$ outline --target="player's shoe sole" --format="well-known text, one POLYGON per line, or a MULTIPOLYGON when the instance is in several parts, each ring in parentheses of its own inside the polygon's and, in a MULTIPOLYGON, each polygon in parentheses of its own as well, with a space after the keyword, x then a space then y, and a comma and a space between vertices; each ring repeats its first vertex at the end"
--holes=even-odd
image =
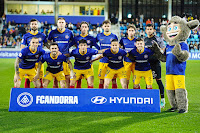
POLYGON ((166 111, 170 112, 174 112, 178 109, 176 108, 171 108, 166 111))
POLYGON ((187 113, 187 110, 183 109, 180 109, 178 113, 187 113))

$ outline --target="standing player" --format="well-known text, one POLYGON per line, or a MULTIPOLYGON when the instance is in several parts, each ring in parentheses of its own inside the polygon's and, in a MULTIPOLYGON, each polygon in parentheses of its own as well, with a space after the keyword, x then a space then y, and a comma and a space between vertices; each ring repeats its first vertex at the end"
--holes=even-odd
MULTIPOLYGON (((75 37, 74 38, 74 42, 77 48, 79 44, 79 42, 82 38, 83 39, 87 41, 87 46, 91 48, 94 46, 95 48, 99 50, 101 48, 97 45, 96 40, 93 36, 88 35, 89 25, 87 22, 83 21, 82 21, 80 25, 81 34, 75 37)), ((78 81, 77 79, 77 87, 75 88, 81 88, 81 77, 78 81)), ((93 70, 93 67, 92 68, 93 70)))
MULTIPOLYGON (((73 40, 73 35, 71 31, 65 28, 66 24, 66 23, 65 19, 61 17, 62 18, 58 18, 57 25, 57 29, 53 30, 49 33, 48 40, 48 41, 52 41, 57 43, 59 48, 59 51, 64 54, 69 53, 69 47, 72 46, 73 40)), ((65 62, 63 63, 63 67, 64 69, 63 70, 65 75, 66 81, 66 87, 69 88, 70 76, 70 71, 67 63, 65 62)), ((56 79, 55 78, 53 88, 58 88, 58 84, 56 79)))
MULTIPOLYGON (((109 20, 105 20, 104 22, 103 20, 102 27, 104 31, 103 33, 99 33, 96 38, 97 42, 101 43, 100 44, 100 48, 101 50, 104 49, 110 48, 111 41, 114 39, 118 39, 116 35, 112 33, 111 33, 110 29, 111 31, 111 22, 109 20)), ((99 88, 103 88, 104 86, 104 79, 107 69, 107 68, 109 61, 107 57, 102 57, 104 58, 100 59, 98 71, 98 76, 100 80, 99 84, 99 88)), ((113 80, 112 78, 112 89, 117 88, 116 76, 113 80)))
MULTIPOLYGON (((119 43, 120 43, 121 47, 124 49, 125 49, 126 52, 130 52, 131 50, 136 48, 134 42, 135 44, 136 38, 133 36, 135 35, 136 27, 133 25, 129 25, 127 28, 127 35, 128 33, 127 37, 122 38, 119 43)), ((127 57, 125 57, 124 60, 124 65, 127 76, 127 89, 128 87, 131 74, 131 71, 134 76, 135 63, 136 62, 134 62, 127 57)))
MULTIPOLYGON (((36 19, 31 19, 29 23, 30 25, 31 30, 30 32, 25 34, 22 39, 21 48, 22 49, 26 47, 27 46, 29 46, 30 42, 33 37, 37 37, 39 39, 39 43, 38 47, 44 48, 43 47, 43 45, 47 47, 48 48, 50 47, 48 46, 46 36, 42 33, 38 31, 38 20, 36 19)), ((44 72, 44 66, 42 66, 41 69, 40 75, 41 89, 42 87, 42 79, 44 72)), ((25 82, 25 88, 30 88, 30 82, 26 77, 25 82)), ((36 69, 37 69, 38 63, 36 63, 35 68, 36 69)))
MULTIPOLYGON (((127 79, 126 72, 123 63, 124 56, 125 58, 127 54, 123 49, 120 49, 119 46, 120 46, 117 39, 113 39, 111 42, 111 48, 107 49, 103 54, 103 56, 108 58, 108 65, 104 80, 104 89, 108 89, 110 83, 114 76, 117 75, 117 77, 119 77, 121 84, 121 85, 123 89, 127 89, 127 79)), ((95 58, 92 62, 96 60, 95 58)), ((101 58, 103 57, 98 57, 101 58)))
POLYGON ((52 43, 50 46, 50 51, 52 52, 43 55, 41 56, 38 67, 37 72, 36 78, 39 77, 40 68, 42 63, 47 62, 48 67, 47 65, 46 73, 43 79, 44 79, 43 85, 45 89, 46 87, 47 89, 48 85, 53 78, 56 78, 60 83, 61 88, 65 88, 65 76, 63 70, 63 62, 69 63, 70 73, 73 78, 73 68, 71 63, 65 55, 61 54, 59 54, 59 50, 58 45, 57 43, 52 43))
POLYGON ((90 62, 93 55, 95 55, 99 53, 103 53, 101 52, 105 50, 95 50, 91 48, 88 48, 87 41, 83 39, 82 38, 79 42, 79 48, 72 50, 72 53, 71 51, 70 56, 74 56, 75 58, 74 68, 74 72, 76 76, 76 79, 71 79, 70 84, 70 88, 74 88, 76 81, 76 80, 80 79, 80 78, 83 74, 84 76, 87 80, 88 84, 88 88, 93 88, 94 84, 94 73, 90 62))
POLYGON ((16 88, 20 88, 22 78, 25 76, 33 83, 36 88, 40 88, 41 84, 39 80, 34 80, 36 79, 35 75, 36 76, 35 64, 39 59, 41 55, 45 54, 45 51, 41 48, 43 47, 38 47, 39 43, 39 39, 35 37, 34 36, 31 40, 30 45, 27 47, 21 50, 21 52, 17 58, 15 64, 15 69, 14 84, 16 88))
MULTIPOLYGON (((156 57, 152 55, 152 56, 149 57, 149 63, 150 63, 153 74, 153 78, 155 78, 160 90, 161 100, 161 108, 164 108, 165 106, 164 89, 163 82, 162 84, 161 77, 161 66, 160 62, 157 57, 156 57)), ((165 46, 163 40, 159 37, 154 35, 155 29, 154 31, 154 26, 152 24, 148 24, 146 27, 145 31, 147 35, 147 37, 145 39, 145 46, 152 46, 152 42, 153 40, 156 41, 161 49, 164 50, 165 46)))

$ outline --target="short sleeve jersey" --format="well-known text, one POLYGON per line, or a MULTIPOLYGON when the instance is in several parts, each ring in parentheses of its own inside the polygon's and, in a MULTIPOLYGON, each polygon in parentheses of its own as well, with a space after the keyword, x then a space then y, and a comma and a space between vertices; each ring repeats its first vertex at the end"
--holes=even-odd
POLYGON ((31 51, 30 46, 28 47, 24 47, 26 48, 22 49, 18 56, 18 58, 22 59, 23 60, 19 63, 19 67, 22 69, 31 69, 35 67, 35 63, 38 62, 39 59, 41 55, 45 54, 45 51, 41 48, 43 47, 37 47, 37 51, 33 52, 31 51))
POLYGON ((126 58, 127 53, 122 49, 119 48, 118 52, 117 53, 113 53, 111 49, 106 50, 103 54, 103 56, 107 57, 109 61, 108 67, 111 67, 109 68, 117 70, 123 67, 124 66, 123 64, 123 60, 125 56, 126 58))
POLYGON ((92 56, 98 54, 98 50, 95 50, 91 48, 87 48, 87 52, 86 50, 85 54, 81 54, 80 51, 80 49, 79 48, 72 50, 72 52, 70 54, 70 56, 74 56, 75 58, 74 69, 83 70, 92 68, 91 67, 91 63, 90 63, 92 56))

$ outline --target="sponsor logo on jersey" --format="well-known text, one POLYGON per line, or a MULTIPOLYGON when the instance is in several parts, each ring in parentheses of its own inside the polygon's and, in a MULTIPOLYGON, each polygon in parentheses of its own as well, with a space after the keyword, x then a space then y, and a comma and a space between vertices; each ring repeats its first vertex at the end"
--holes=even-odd
POLYGON ((37 58, 39 58, 39 54, 38 54, 34 56, 37 58))
POLYGON ((24 92, 20 94, 17 98, 17 102, 19 106, 23 107, 27 107, 31 105, 33 101, 33 96, 31 94, 27 92, 24 92))
POLYGON ((87 58, 86 56, 86 60, 89 60, 90 59, 89 55, 87 58))
POLYGON ((17 56, 22 57, 22 53, 18 53, 20 54, 17 56))
POLYGON ((60 65, 61 63, 62 62, 57 62, 57 65, 60 65))

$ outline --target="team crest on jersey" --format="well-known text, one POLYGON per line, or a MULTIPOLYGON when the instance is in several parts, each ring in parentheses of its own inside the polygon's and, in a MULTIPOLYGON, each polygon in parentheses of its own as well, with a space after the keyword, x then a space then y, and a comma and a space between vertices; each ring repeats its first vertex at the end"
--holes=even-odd
POLYGON ((112 38, 109 40, 112 41, 114 39, 112 38))
POLYGON ((70 37, 67 35, 64 37, 67 39, 70 37))
POLYGON ((122 58, 122 56, 118 56, 118 59, 121 60, 122 58))
POLYGON ((42 42, 42 38, 38 38, 40 42, 41 40, 42 42))
POLYGON ((148 58, 148 55, 145 54, 144 57, 145 59, 148 58))
POLYGON ((39 58, 39 54, 38 54, 34 56, 37 58, 39 58))
POLYGON ((22 53, 19 53, 19 57, 22 57, 22 53))
POLYGON ((61 63, 62 62, 57 62, 57 65, 60 65, 61 63))
POLYGON ((89 55, 87 58, 86 56, 86 60, 89 60, 90 59, 89 55))
POLYGON ((89 40, 87 40, 87 43, 90 44, 92 42, 89 40))

